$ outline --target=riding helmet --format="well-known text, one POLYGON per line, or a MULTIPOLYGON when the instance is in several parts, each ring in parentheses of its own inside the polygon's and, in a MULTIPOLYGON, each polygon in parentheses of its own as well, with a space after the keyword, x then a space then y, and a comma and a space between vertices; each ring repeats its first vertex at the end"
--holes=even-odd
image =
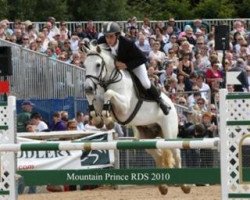
POLYGON ((120 34, 121 30, 119 25, 117 24, 119 23, 113 22, 107 22, 103 24, 103 33, 104 35, 113 33, 118 34, 120 34))

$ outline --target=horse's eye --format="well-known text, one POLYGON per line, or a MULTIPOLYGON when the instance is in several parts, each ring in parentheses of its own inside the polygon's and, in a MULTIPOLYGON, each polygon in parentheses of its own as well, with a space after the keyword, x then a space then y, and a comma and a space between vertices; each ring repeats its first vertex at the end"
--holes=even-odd
POLYGON ((99 63, 97 63, 96 66, 97 67, 99 68, 100 66, 101 68, 101 64, 99 63))

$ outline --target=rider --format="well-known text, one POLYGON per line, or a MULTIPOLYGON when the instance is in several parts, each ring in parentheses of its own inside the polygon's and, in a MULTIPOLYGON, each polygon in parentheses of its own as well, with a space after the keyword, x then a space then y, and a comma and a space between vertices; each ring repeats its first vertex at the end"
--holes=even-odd
POLYGON ((117 69, 127 69, 135 75, 140 81, 142 85, 147 91, 150 96, 157 102, 165 115, 169 113, 170 108, 164 101, 160 96, 160 94, 157 89, 150 81, 148 77, 145 62, 146 64, 147 60, 143 53, 137 47, 134 42, 129 40, 123 36, 121 34, 120 26, 115 22, 108 22, 103 24, 103 31, 104 35, 98 39, 98 44, 105 43, 110 47, 112 53, 116 58, 115 64, 117 69))

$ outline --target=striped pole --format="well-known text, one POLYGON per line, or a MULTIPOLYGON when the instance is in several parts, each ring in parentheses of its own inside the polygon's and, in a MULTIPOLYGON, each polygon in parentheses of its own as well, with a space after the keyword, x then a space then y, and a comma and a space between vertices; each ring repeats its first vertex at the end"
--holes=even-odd
POLYGON ((140 140, 130 141, 132 140, 124 141, 119 141, 99 142, 95 142, 73 143, 56 143, 52 142, 32 143, 10 144, 0 144, 0 152, 5 151, 17 152, 20 151, 33 151, 56 150, 84 150, 88 151, 93 150, 114 150, 137 149, 172 149, 176 148, 183 149, 217 149, 220 139, 218 138, 203 138, 205 139, 189 140, 165 140, 161 139, 157 140, 140 140))

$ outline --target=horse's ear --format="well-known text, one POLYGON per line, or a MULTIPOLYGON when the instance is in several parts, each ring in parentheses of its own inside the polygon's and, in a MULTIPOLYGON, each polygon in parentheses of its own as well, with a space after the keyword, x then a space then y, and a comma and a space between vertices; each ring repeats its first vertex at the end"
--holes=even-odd
POLYGON ((90 51, 90 47, 88 43, 83 45, 81 50, 85 52, 86 53, 88 53, 90 51))
POLYGON ((101 47, 99 45, 96 47, 96 50, 100 55, 101 51, 101 47))

